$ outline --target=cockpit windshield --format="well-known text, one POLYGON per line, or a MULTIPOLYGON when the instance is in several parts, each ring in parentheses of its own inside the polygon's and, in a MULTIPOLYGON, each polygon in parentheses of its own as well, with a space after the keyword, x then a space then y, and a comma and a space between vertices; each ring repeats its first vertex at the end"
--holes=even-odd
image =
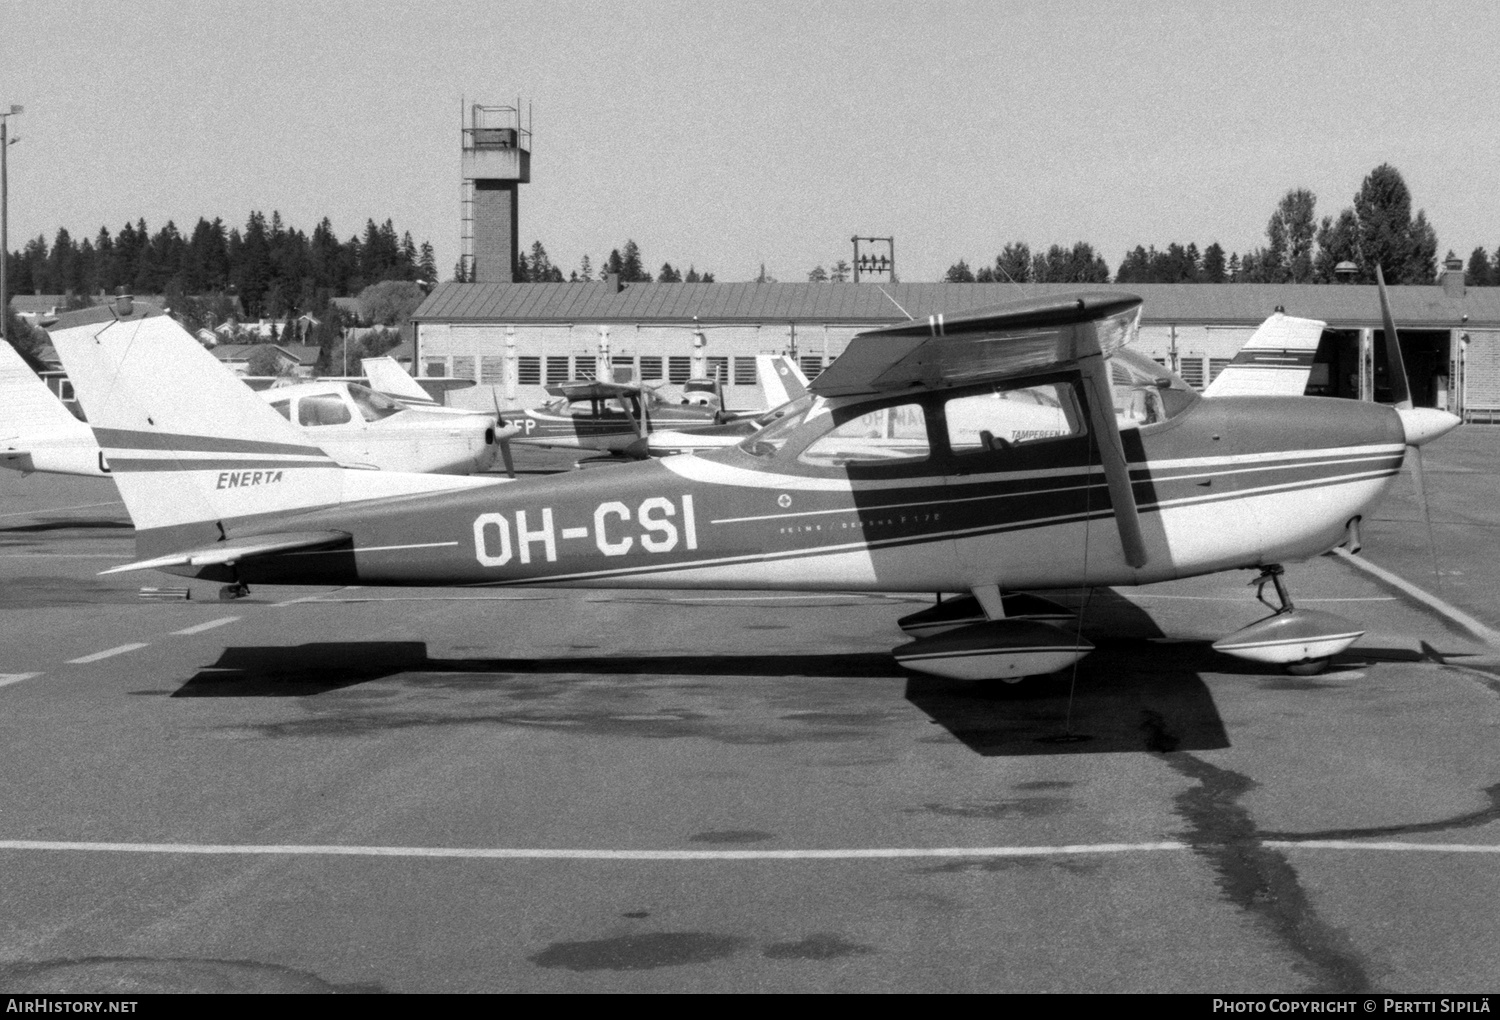
POLYGON ((803 395, 769 410, 755 418, 753 423, 762 428, 791 414, 799 414, 806 410, 813 403, 814 395, 810 393, 804 393, 803 395))
POLYGON ((779 407, 756 419, 756 424, 769 421, 764 427, 739 444, 739 448, 755 456, 775 455, 796 431, 806 418, 816 399, 813 394, 807 393, 793 401, 779 407))
POLYGON ((350 395, 363 418, 368 422, 374 422, 391 416, 403 410, 402 406, 389 398, 362 385, 349 382, 348 387, 350 395))
POLYGON ((1160 364, 1137 352, 1127 349, 1119 349, 1108 360, 1116 419, 1121 429, 1157 424, 1177 416, 1197 399, 1197 395, 1185 381, 1160 364))

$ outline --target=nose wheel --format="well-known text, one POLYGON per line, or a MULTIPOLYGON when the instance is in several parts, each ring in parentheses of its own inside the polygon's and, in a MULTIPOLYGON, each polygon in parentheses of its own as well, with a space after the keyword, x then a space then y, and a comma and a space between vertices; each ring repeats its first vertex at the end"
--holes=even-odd
POLYGON ((222 586, 219 591, 218 596, 220 601, 232 601, 246 597, 250 594, 250 590, 245 583, 238 581, 222 586))
POLYGON ((1213 644, 1216 650, 1246 660, 1281 665, 1291 674, 1301 676, 1315 675, 1325 670, 1333 657, 1346 649, 1362 636, 1364 631, 1351 622, 1326 612, 1296 608, 1288 592, 1283 578, 1284 569, 1280 564, 1265 565, 1251 585, 1255 587, 1257 600, 1273 611, 1271 615, 1213 644), (1271 586, 1276 596, 1275 604, 1266 597, 1266 586, 1271 586))

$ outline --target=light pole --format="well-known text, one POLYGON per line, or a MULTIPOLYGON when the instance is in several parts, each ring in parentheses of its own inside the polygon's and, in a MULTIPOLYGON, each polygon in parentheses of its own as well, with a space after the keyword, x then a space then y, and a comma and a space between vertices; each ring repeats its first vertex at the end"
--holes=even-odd
POLYGON ((0 340, 8 340, 9 296, 7 285, 8 253, 8 181, 7 164, 8 148, 15 140, 8 139, 8 117, 23 113, 23 106, 10 105, 8 112, 0 113, 0 340))

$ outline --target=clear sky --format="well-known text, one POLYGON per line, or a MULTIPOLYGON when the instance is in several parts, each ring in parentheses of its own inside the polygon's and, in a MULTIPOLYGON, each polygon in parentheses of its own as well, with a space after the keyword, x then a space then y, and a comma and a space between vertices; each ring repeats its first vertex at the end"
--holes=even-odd
POLYGON ((1500 5, 1412 2, 1347 3, 859 2, 662 3, 320 2, 0 0, 0 104, 24 104, 10 152, 10 247, 65 225, 77 238, 144 217, 153 232, 171 218, 186 232, 200 215, 239 225, 257 208, 308 231, 325 214, 346 238, 372 217, 434 244, 445 279, 458 254, 460 100, 530 103, 534 116, 533 180, 520 193, 522 246, 539 238, 565 269, 634 238, 653 271, 664 261, 715 271, 720 281, 753 279, 760 264, 788 282, 850 253, 849 235, 894 235, 903 280, 936 280, 959 257, 983 264, 1014 239, 1038 248, 1086 239, 1116 268, 1129 247, 1193 241, 1242 252, 1264 243, 1264 226, 1280 195, 1293 186, 1313 189, 1321 217, 1349 204, 1363 177, 1382 161, 1396 165, 1437 230, 1440 251, 1500 246, 1500 5))

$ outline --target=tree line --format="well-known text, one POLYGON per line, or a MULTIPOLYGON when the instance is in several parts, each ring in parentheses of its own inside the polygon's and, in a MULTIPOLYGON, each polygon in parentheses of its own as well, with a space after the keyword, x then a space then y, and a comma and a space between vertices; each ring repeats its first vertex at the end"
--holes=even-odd
MULTIPOLYGON (((702 283, 716 282, 713 272, 699 272, 691 264, 686 272, 665 261, 654 277, 646 267, 637 242, 628 239, 622 248, 612 249, 608 257, 600 263, 597 279, 601 280, 608 274, 617 275, 621 282, 702 283)), ((542 242, 537 239, 529 250, 519 252, 513 282, 592 282, 596 280, 594 264, 587 254, 583 255, 577 268, 570 270, 565 278, 562 267, 553 263, 542 242)), ((472 272, 461 258, 454 268, 454 281, 468 282, 472 272)))
POLYGON ((330 298, 355 295, 370 285, 388 280, 437 281, 432 244, 416 245, 409 231, 398 236, 390 219, 378 226, 369 219, 363 233, 341 241, 325 216, 309 234, 284 224, 278 211, 269 218, 252 211, 243 229, 226 226, 221 218, 200 218, 190 234, 184 235, 172 221, 152 233, 143 218, 113 234, 104 226, 94 237, 76 241, 65 228, 59 229, 50 247, 43 234, 27 242, 21 250, 7 254, 10 293, 71 294, 75 307, 87 306, 90 295, 113 292, 119 286, 132 293, 165 295, 173 308, 183 305, 182 297, 233 294, 246 318, 282 319, 289 314, 326 310, 330 298))
MULTIPOLYGON (((1217 240, 1200 251, 1196 243, 1170 243, 1163 249, 1138 245, 1123 257, 1112 278, 1118 283, 1331 283, 1347 278, 1356 282, 1373 283, 1376 265, 1381 266, 1389 283, 1432 284, 1436 271, 1437 236, 1422 209, 1412 214, 1412 196, 1400 173, 1391 164, 1383 164, 1367 174, 1349 206, 1318 221, 1315 194, 1306 188, 1290 189, 1278 203, 1266 226, 1266 243, 1244 253, 1227 253, 1217 240)), ((947 282, 1108 282, 1111 278, 1109 266, 1086 242, 1068 248, 1056 245, 1034 255, 1024 241, 1006 245, 992 263, 973 270, 963 258, 947 269, 947 282)), ((1470 259, 1467 277, 1472 285, 1500 285, 1500 248, 1492 259, 1483 248, 1476 248, 1470 259)))

